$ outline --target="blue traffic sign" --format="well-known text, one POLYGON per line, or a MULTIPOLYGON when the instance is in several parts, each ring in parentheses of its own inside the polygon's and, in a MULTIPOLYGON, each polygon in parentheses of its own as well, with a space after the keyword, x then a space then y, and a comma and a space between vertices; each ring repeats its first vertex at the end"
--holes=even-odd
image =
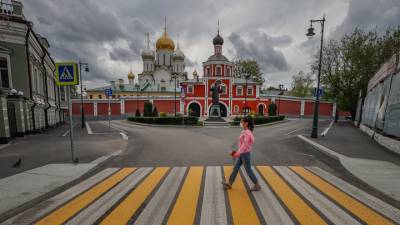
POLYGON ((318 93, 317 94, 316 91, 317 90, 315 87, 314 92, 314 96, 318 96, 316 95, 318 94, 319 97, 323 95, 323 89, 322 88, 318 89, 318 93))
POLYGON ((112 96, 113 92, 111 88, 107 88, 109 89, 105 89, 105 95, 109 97, 110 96, 112 96))
POLYGON ((78 83, 77 64, 73 62, 58 62, 60 63, 56 63, 56 67, 57 83, 59 86, 62 85, 77 85, 78 83))

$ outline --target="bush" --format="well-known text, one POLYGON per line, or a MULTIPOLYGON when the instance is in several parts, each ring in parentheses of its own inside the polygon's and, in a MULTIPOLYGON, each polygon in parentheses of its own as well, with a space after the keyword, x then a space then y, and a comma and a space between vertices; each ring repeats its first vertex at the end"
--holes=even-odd
MULTIPOLYGON (((255 125, 257 125, 269 123, 282 120, 286 117, 284 116, 271 116, 267 117, 258 116, 254 117, 253 117, 255 125)), ((231 123, 231 125, 232 125, 236 126, 240 124, 240 122, 243 117, 235 117, 231 123)))
POLYGON ((140 117, 141 115, 140 111, 141 110, 137 109, 135 115, 136 117, 140 117))
POLYGON ((198 123, 198 118, 196 117, 129 117, 128 120, 131 121, 141 123, 153 124, 168 125, 197 125, 198 123))
POLYGON ((151 117, 152 115, 152 103, 150 102, 145 102, 144 105, 144 114, 143 112, 144 117, 151 117))
POLYGON ((154 117, 158 117, 158 114, 157 107, 154 107, 154 109, 152 113, 153 118, 154 117))
POLYGON ((166 117, 168 115, 164 112, 160 112, 159 115, 161 117, 166 117))

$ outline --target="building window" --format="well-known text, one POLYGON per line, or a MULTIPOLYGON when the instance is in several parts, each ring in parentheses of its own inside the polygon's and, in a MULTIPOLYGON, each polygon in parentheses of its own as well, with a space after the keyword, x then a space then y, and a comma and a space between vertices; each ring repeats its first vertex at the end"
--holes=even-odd
POLYGON ((188 88, 188 93, 193 93, 194 92, 193 85, 189 85, 188 88))
POLYGON ((93 99, 93 95, 89 95, 89 98, 92 99, 93 99))
POLYGON ((102 95, 98 95, 98 98, 101 99, 102 99, 102 95))
POLYGON ((236 93, 238 96, 242 96, 243 94, 243 90, 242 86, 237 86, 236 89, 236 93))
POLYGON ((234 107, 234 112, 237 113, 239 112, 239 107, 240 106, 236 105, 234 107))
POLYGON ((216 67, 216 76, 221 76, 222 75, 221 72, 221 67, 217 66, 219 67, 216 67))
POLYGON ((247 89, 247 95, 253 95, 253 87, 251 86, 250 85, 247 89))
POLYGON ((230 68, 228 66, 227 71, 227 76, 230 76, 230 68))
POLYGON ((0 83, 0 87, 10 88, 9 75, 8 63, 8 59, 5 57, 0 57, 0 72, 1 76, 0 83))
POLYGON ((166 92, 166 87, 161 87, 161 92, 166 92))
POLYGON ((165 54, 163 54, 163 65, 165 65, 165 54))
POLYGON ((212 75, 210 73, 210 68, 208 66, 207 71, 207 76, 208 76, 212 75))

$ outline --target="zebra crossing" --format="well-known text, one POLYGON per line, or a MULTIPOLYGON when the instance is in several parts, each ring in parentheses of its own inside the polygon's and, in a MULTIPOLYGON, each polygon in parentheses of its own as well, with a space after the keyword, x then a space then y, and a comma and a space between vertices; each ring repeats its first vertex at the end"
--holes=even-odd
POLYGON ((252 185, 251 181, 243 170, 238 176, 231 190, 222 190, 221 180, 228 177, 232 170, 232 166, 215 167, 197 167, 176 167, 108 168, 103 170, 68 189, 1 223, 5 225, 27 224, 48 225, 65 224, 70 225, 93 224, 116 225, 123 224, 146 225, 184 225, 189 224, 212 225, 242 224, 249 225, 268 224, 279 225, 310 224, 314 225, 323 224, 370 224, 379 225, 400 224, 400 210, 352 185, 338 177, 317 167, 286 166, 255 166, 254 170, 262 188, 260 192, 249 192, 248 188, 252 185))

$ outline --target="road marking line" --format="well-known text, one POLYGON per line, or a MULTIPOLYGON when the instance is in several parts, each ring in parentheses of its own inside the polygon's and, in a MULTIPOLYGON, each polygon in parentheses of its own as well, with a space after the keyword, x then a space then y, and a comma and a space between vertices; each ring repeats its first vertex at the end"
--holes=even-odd
POLYGON ((123 140, 128 140, 128 136, 123 132, 120 132, 120 136, 121 135, 123 140))
POLYGON ((108 168, 103 170, 89 178, 57 195, 40 203, 25 211, 13 217, 2 223, 2 225, 25 224, 31 224, 35 221, 54 210, 58 207, 91 188, 96 184, 109 176, 114 173, 119 169, 117 168, 108 168))
POLYGON ((85 120, 85 125, 87 132, 89 135, 93 134, 93 132, 88 122, 86 121, 85 120))
POLYGON ((204 168, 202 167, 190 167, 189 171, 186 177, 183 185, 176 202, 170 215, 168 219, 167 225, 193 224, 195 219, 196 212, 198 200, 200 193, 200 189, 202 180, 202 176, 204 168))
MULTIPOLYGON (((255 225, 259 225, 260 223, 256 212, 245 187, 240 174, 238 174, 235 181, 232 186, 232 189, 227 191, 232 214, 233 222, 236 225, 249 225, 247 224, 255 225)), ((229 180, 229 177, 233 169, 233 166, 224 166, 225 180, 229 180)), ((222 189, 222 184, 221 187, 222 189)))
POLYGON ((147 176, 145 180, 137 187, 99 224, 107 224, 112 225, 127 224, 130 219, 135 213, 154 189, 160 181, 168 171, 170 167, 157 167, 151 174, 147 176))
POLYGON ((153 168, 138 168, 135 172, 131 174, 120 183, 109 191, 104 195, 98 199, 92 204, 86 208, 65 224, 68 225, 94 224, 102 216, 128 192, 151 172, 153 168))
POLYGON ((400 225, 400 210, 373 196, 348 183, 343 180, 320 168, 316 167, 305 167, 311 171, 315 174, 321 177, 343 191, 362 202, 370 207, 386 216, 394 221, 400 225))
POLYGON ((203 198, 201 214, 200 221, 200 225, 227 225, 227 220, 225 200, 223 188, 222 190, 221 186, 222 176, 220 167, 207 167, 206 170, 205 182, 203 198))
POLYGON ((285 134, 285 135, 289 135, 293 133, 302 129, 306 128, 307 127, 302 127, 304 126, 300 127, 285 134))
MULTIPOLYGON (((67 130, 62 134, 62 138, 63 137, 67 136, 70 132, 70 131, 69 127, 68 130, 67 130)), ((72 127, 73 130, 74 128, 76 125, 77 124, 73 124, 72 127)))
POLYGON ((321 136, 325 136, 333 125, 334 121, 335 120, 332 120, 327 128, 325 128, 323 132, 322 131, 321 136))
POLYGON ((361 225, 361 224, 345 211, 339 207, 330 200, 320 193, 307 183, 301 179, 301 178, 288 168, 278 166, 280 167, 274 167, 283 178, 294 188, 316 208, 334 224, 361 225))
POLYGON ((257 166, 260 173, 279 197, 286 206, 292 213, 296 217, 300 224, 311 224, 316 225, 323 224, 327 224, 309 205, 293 191, 291 187, 290 187, 284 182, 282 178, 279 177, 277 173, 273 171, 271 167, 267 166, 257 166))
POLYGON ((86 192, 79 196, 40 220, 34 224, 39 225, 45 225, 51 224, 49 225, 63 224, 67 220, 73 216, 86 206, 90 204, 100 196, 109 190, 124 179, 136 169, 134 168, 124 168, 119 171, 110 177, 100 183, 86 192))
POLYGON ((380 215, 365 205, 346 194, 307 170, 301 167, 293 166, 291 169, 315 187, 335 201, 342 206, 347 209, 362 220, 368 224, 383 224, 388 225, 393 223, 380 215))
MULTIPOLYGON (((261 187, 261 190, 256 192, 252 192, 252 194, 267 224, 275 224, 294 225, 294 223, 290 217, 274 195, 270 189, 257 172, 253 166, 253 170, 256 176, 261 187)), ((252 181, 250 180, 245 171, 243 167, 242 170, 245 179, 244 179, 249 186, 253 185, 252 181)))
POLYGON ((134 224, 137 225, 162 224, 165 217, 168 212, 168 210, 176 195, 187 169, 186 167, 174 167, 168 175, 162 184, 150 201, 143 210, 143 211, 136 220, 134 224))

